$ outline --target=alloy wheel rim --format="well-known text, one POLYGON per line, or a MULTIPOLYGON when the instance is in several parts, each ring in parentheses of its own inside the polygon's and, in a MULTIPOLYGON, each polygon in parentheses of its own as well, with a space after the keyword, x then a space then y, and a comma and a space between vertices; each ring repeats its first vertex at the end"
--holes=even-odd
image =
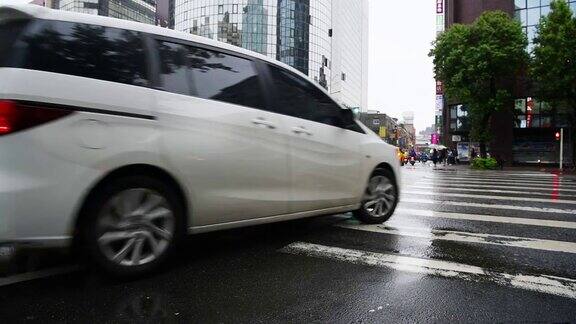
POLYGON ((123 266, 139 266, 153 261, 159 257, 166 251, 174 237, 175 222, 173 212, 165 198, 153 190, 142 188, 138 189, 131 189, 120 192, 106 202, 98 218, 96 226, 98 246, 108 260, 123 266))
POLYGON ((386 216, 392 209, 396 200, 396 188, 388 178, 384 176, 375 176, 370 179, 363 201, 362 205, 366 212, 370 215, 378 218, 386 216))

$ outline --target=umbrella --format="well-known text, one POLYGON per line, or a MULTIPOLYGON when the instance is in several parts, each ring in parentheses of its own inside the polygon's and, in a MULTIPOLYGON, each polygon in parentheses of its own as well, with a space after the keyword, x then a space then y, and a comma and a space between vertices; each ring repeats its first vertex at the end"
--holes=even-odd
POLYGON ((433 144, 429 145, 429 148, 432 149, 442 150, 447 148, 446 146, 438 144, 433 144))

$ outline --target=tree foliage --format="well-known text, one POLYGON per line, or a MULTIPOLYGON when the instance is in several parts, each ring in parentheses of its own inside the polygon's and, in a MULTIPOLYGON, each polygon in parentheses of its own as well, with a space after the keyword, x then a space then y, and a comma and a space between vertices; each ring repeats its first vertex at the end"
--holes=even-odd
POLYGON ((536 96, 540 99, 557 104, 568 103, 571 108, 576 109, 576 21, 566 1, 552 1, 549 15, 541 18, 537 35, 534 40, 534 47, 530 75, 535 84, 536 96))
POLYGON ((520 24, 505 13, 500 11, 488 11, 482 14, 472 25, 464 25, 456 24, 438 36, 430 53, 434 57, 435 73, 436 79, 443 82, 446 95, 450 98, 458 100, 468 105, 471 131, 470 135, 472 139, 481 142, 481 154, 485 157, 485 143, 491 139, 489 124, 492 114, 507 107, 512 99, 512 92, 513 80, 520 70, 526 66, 528 56, 525 50, 527 41, 520 24))

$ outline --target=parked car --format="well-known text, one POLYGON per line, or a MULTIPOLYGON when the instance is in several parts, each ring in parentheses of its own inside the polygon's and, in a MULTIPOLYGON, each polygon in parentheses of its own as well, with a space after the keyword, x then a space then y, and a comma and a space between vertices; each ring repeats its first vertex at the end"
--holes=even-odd
POLYGON ((114 275, 136 275, 155 270, 165 262, 184 235, 327 214, 351 212, 364 223, 382 223, 391 216, 398 201, 400 176, 395 148, 381 141, 379 137, 354 119, 352 112, 339 106, 324 90, 295 69, 259 54, 204 38, 163 28, 104 17, 52 10, 36 6, 5 6, 0 8, 0 244, 17 248, 22 245, 67 247, 78 246, 100 267, 114 275))

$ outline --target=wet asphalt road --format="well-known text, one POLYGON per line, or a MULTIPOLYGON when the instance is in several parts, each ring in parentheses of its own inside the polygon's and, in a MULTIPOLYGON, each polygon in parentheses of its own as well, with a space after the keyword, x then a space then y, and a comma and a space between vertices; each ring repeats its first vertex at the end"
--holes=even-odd
POLYGON ((160 274, 128 282, 115 281, 86 269, 0 287, 0 322, 45 321, 90 322, 193 322, 203 323, 324 322, 448 322, 525 321, 576 322, 576 178, 524 171, 478 172, 452 167, 433 169, 427 165, 404 168, 402 201, 396 214, 383 226, 360 225, 348 215, 338 215, 234 230, 191 237, 173 264, 160 274))

